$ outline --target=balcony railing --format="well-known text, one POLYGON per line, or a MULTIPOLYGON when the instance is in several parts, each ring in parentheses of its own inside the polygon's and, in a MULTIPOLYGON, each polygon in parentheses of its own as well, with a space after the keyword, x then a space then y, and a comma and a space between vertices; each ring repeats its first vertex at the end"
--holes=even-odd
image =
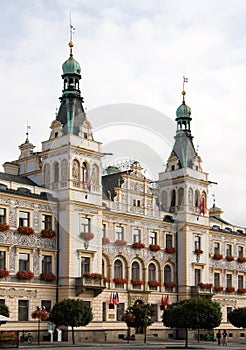
POLYGON ((83 276, 84 277, 79 277, 75 279, 76 293, 78 295, 87 290, 93 290, 94 292, 94 296, 96 296, 103 292, 104 287, 105 289, 105 284, 102 278, 90 278, 83 276))

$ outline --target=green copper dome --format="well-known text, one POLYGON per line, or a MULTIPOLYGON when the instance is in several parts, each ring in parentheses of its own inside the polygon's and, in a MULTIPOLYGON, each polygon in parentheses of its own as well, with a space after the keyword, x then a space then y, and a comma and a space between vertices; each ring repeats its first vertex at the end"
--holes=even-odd
POLYGON ((73 55, 70 55, 69 59, 64 62, 62 66, 63 74, 79 74, 81 73, 81 69, 80 65, 73 57, 73 55))
POLYGON ((184 101, 177 109, 176 114, 177 118, 181 118, 190 117, 191 113, 191 108, 186 105, 184 101))

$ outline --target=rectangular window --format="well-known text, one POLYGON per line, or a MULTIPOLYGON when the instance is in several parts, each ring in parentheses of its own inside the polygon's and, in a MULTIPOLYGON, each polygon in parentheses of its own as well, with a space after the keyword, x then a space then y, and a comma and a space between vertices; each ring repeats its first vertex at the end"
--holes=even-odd
POLYGON ((232 246, 230 244, 226 244, 226 256, 232 256, 232 246))
POLYGON ((198 286, 198 283, 201 282, 201 270, 199 269, 195 269, 195 286, 198 286))
POLYGON ((5 305, 5 299, 0 299, 0 304, 5 305))
POLYGON ((214 273, 214 286, 216 287, 220 286, 220 273, 214 273))
POLYGON ((154 313, 151 318, 153 322, 157 322, 158 320, 158 305, 156 304, 151 304, 151 305, 153 308, 154 309, 154 313))
POLYGON ((226 311, 227 309, 227 322, 229 322, 228 318, 228 314, 232 311, 232 307, 227 307, 226 311))
POLYGON ((0 223, 6 224, 6 209, 4 208, 0 208, 0 223))
POLYGON ((42 229, 47 230, 52 230, 52 216, 50 215, 42 214, 42 229))
POLYGON ((201 248, 201 237, 199 236, 195 236, 194 239, 194 246, 195 250, 200 250, 201 248))
POLYGON ((220 254, 220 246, 219 242, 214 242, 214 254, 220 254))
POLYGON ((29 227, 30 225, 30 213, 28 212, 20 211, 19 214, 19 226, 25 227, 29 227))
POLYGON ((42 258, 42 273, 52 273, 52 256, 47 255, 43 255, 42 258))
POLYGON ((133 228, 133 243, 141 242, 141 230, 138 228, 133 228))
POLYGON ((243 246, 238 246, 238 257, 243 257, 244 256, 243 251, 243 246))
POLYGON ((102 224, 102 238, 106 237, 106 224, 102 224))
POLYGON ((238 288, 244 288, 243 277, 243 275, 238 275, 238 288))
POLYGON ((41 300, 41 306, 44 307, 45 307, 46 311, 49 312, 51 311, 51 300, 41 300))
POLYGON ((166 234, 166 248, 172 248, 173 246, 173 236, 170 234, 166 234))
POLYGON ((30 261, 29 254, 25 253, 19 253, 19 271, 29 271, 30 269, 30 261))
POLYGON ((29 305, 29 301, 27 300, 18 300, 18 321, 28 321, 29 305))
POLYGON ((150 231, 149 236, 149 244, 157 244, 157 233, 154 231, 150 231))
POLYGON ((125 305, 124 303, 119 303, 118 305, 117 303, 116 314, 116 319, 117 321, 121 321, 121 318, 124 313, 124 309, 125 305))
POLYGON ((89 273, 90 271, 90 258, 86 257, 81 257, 81 275, 82 277, 84 273, 89 273))
POLYGON ((90 229, 90 219, 86 217, 81 217, 81 232, 91 232, 90 229))
POLYGON ((6 268, 6 252, 4 251, 0 251, 0 269, 5 270, 6 268))
POLYGON ((116 240, 124 240, 124 228, 121 226, 116 226, 115 229, 116 240))
POLYGON ((231 287, 232 285, 232 275, 230 274, 226 274, 226 285, 227 287, 231 287))

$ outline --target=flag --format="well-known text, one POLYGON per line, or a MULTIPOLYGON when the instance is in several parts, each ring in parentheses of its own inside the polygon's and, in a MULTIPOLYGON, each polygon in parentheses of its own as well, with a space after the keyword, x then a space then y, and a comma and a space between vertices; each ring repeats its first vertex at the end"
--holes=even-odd
POLYGON ((114 304, 113 299, 113 297, 112 292, 110 295, 109 304, 114 304))
POLYGON ((188 83, 188 78, 184 76, 183 79, 184 83, 188 83))
POLYGON ((118 292, 115 293, 113 299, 114 297, 114 305, 118 305, 119 303, 119 299, 118 292))
POLYGON ((161 302, 161 306, 165 307, 168 306, 168 295, 165 296, 165 298, 162 294, 161 302))
POLYGON ((89 192, 91 191, 91 182, 87 171, 86 176, 86 185, 89 192))
POLYGON ((202 197, 200 203, 200 215, 201 213, 204 217, 205 211, 205 201, 204 197, 202 197))

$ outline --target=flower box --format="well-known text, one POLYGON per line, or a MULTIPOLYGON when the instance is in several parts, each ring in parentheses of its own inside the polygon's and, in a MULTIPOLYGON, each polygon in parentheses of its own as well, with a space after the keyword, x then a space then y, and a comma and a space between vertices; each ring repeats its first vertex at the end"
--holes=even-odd
POLYGON ((88 273, 84 273, 83 276, 90 279, 100 279, 100 281, 103 277, 104 276, 100 273, 92 273, 86 272, 88 273))
POLYGON ((240 294, 242 294, 246 293, 246 288, 238 288, 237 292, 240 294))
POLYGON ((199 255, 203 254, 203 250, 199 249, 195 249, 194 253, 197 255, 199 255))
POLYGON ((104 245, 110 243, 110 239, 107 237, 103 237, 102 240, 102 244, 104 245))
POLYGON ((103 277, 103 279, 104 283, 109 282, 110 282, 110 278, 108 277, 103 277))
POLYGON ((6 231, 10 229, 10 225, 2 223, 0 223, 0 230, 1 232, 6 231))
POLYGON ((235 288, 231 286, 227 286, 229 287, 226 287, 226 292, 229 292, 230 293, 235 291, 235 288))
POLYGON ((56 280, 56 276, 52 273, 41 273, 40 275, 40 279, 45 281, 49 281, 50 282, 56 280))
POLYGON ((149 247, 150 250, 153 251, 159 251, 160 250, 160 246, 156 244, 150 244, 149 247))
POLYGON ((160 286, 160 282, 158 281, 153 281, 155 280, 151 281, 148 281, 149 286, 152 287, 156 287, 160 286))
POLYGON ((165 248, 165 252, 168 254, 174 254, 176 251, 177 250, 173 247, 167 247, 169 248, 165 248))
POLYGON ((143 285, 144 283, 144 281, 142 280, 131 279, 132 286, 133 285, 143 285))
POLYGON ((210 289, 214 286, 210 283, 205 283, 199 282, 198 285, 201 289, 210 289))
POLYGON ((223 256, 220 254, 214 254, 213 257, 214 260, 219 260, 223 259, 223 256))
POLYGON ((42 320, 40 321, 44 321, 48 319, 49 315, 49 313, 43 308, 39 309, 39 308, 33 312, 32 311, 32 315, 31 313, 32 318, 42 320))
POLYGON ((136 242, 132 244, 132 248, 135 249, 141 249, 145 248, 145 244, 141 242, 136 242))
POLYGON ((21 235, 22 234, 30 235, 35 233, 34 229, 30 227, 20 226, 18 227, 18 231, 21 235))
POLYGON ((94 234, 90 232, 81 232, 81 235, 82 239, 86 240, 84 241, 89 241, 93 239, 94 238, 94 234))
POLYGON ((214 290, 215 292, 219 292, 223 291, 223 287, 221 286, 214 286, 214 290))
POLYGON ((7 270, 0 269, 0 278, 3 278, 9 276, 9 271, 7 270))
POLYGON ((115 243, 116 246, 124 246, 128 243, 124 240, 116 240, 115 243))
POLYGON ((170 281, 171 282, 164 282, 164 286, 167 288, 171 288, 175 287, 175 283, 170 281))
POLYGON ((52 238, 56 237, 56 232, 52 230, 43 230, 40 232, 42 237, 48 238, 52 238))
POLYGON ((126 279, 120 278, 115 278, 114 277, 113 282, 119 284, 123 284, 127 283, 126 279))
POLYGON ((234 260, 234 256, 226 256, 226 260, 229 261, 233 261, 234 260))
POLYGON ((20 279, 30 279, 34 277, 34 273, 30 271, 18 271, 16 275, 17 278, 20 279))
POLYGON ((238 257, 237 260, 239 263, 243 263, 246 262, 246 257, 238 257))

